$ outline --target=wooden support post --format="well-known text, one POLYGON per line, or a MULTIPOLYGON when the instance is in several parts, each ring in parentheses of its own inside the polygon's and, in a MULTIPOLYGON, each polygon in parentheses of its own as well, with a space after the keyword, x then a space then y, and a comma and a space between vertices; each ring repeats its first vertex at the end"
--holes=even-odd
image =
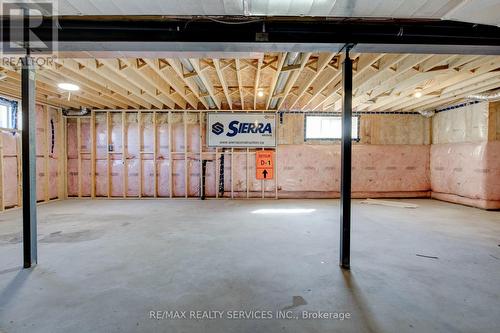
POLYGON ((81 137, 81 119, 77 118, 77 160, 78 166, 77 164, 78 182, 78 197, 81 198, 82 196, 82 167, 81 150, 81 146, 82 142, 81 137))
POLYGON ((5 198, 4 183, 4 150, 3 137, 3 133, 0 133, 0 210, 3 211, 5 210, 5 203, 4 196, 5 198))
POLYGON ((183 113, 183 125, 184 129, 183 133, 184 135, 184 174, 185 194, 185 198, 188 198, 189 183, 188 170, 189 170, 188 165, 188 152, 187 131, 187 113, 185 110, 183 113))
POLYGON ((51 138, 51 130, 49 134, 49 123, 50 119, 49 114, 49 109, 47 106, 43 106, 44 118, 44 139, 45 143, 44 156, 44 174, 45 176, 44 201, 47 202, 50 200, 50 184, 49 180, 50 176, 50 164, 49 166, 50 158, 50 144, 51 140, 48 138, 51 138))
POLYGON ((91 111, 90 127, 91 143, 91 176, 90 174, 91 180, 91 198, 95 198, 96 192, 96 179, 95 181, 96 175, 96 135, 95 116, 95 112, 91 111))
MULTIPOLYGON (((230 185, 231 193, 231 199, 234 199, 234 180, 233 182, 234 174, 234 148, 231 148, 231 173, 230 171, 231 181, 230 185)), ((243 109, 243 99, 241 100, 242 106, 243 109)), ((237 68, 238 66, 238 61, 237 63, 237 68)), ((234 113, 234 111, 231 112, 234 113)), ((241 92, 240 93, 241 95, 241 92)))
POLYGON ((154 165, 153 163, 154 171, 154 197, 156 198, 158 195, 158 172, 157 163, 158 165, 157 154, 158 149, 157 144, 157 126, 156 111, 153 111, 153 144, 154 148, 153 151, 153 155, 154 165))
POLYGON ((249 148, 246 148, 246 196, 247 200, 249 197, 249 184, 250 184, 249 180, 250 176, 249 171, 249 148))
POLYGON ((64 186, 63 184, 64 195, 64 199, 68 199, 68 184, 67 186, 68 178, 67 157, 68 156, 67 151, 67 142, 68 144, 67 135, 67 119, 66 117, 62 117, 63 121, 63 125, 62 123, 63 129, 63 156, 62 154, 61 158, 63 161, 64 179, 63 177, 64 186))
POLYGON ((173 162, 172 151, 173 153, 172 144, 172 122, 171 111, 168 111, 168 120, 167 118, 168 124, 168 145, 169 149, 168 153, 169 163, 169 169, 168 167, 169 173, 169 197, 172 198, 173 196, 173 162))
POLYGON ((122 178, 122 194, 123 198, 127 198, 128 180, 128 151, 127 147, 128 143, 127 136, 127 116, 125 111, 121 111, 122 125, 122 163, 123 167, 122 178))
MULTIPOLYGON (((264 199, 265 197, 265 181, 263 180, 261 180, 261 198, 264 199)), ((262 151, 264 151, 264 148, 261 148, 262 151)), ((257 168, 257 165, 256 166, 257 168)))
POLYGON ((279 140, 279 134, 278 136, 279 131, 280 123, 278 118, 278 122, 276 124, 276 143, 274 161, 273 165, 273 169, 275 177, 275 199, 278 199, 278 181, 279 177, 278 172, 278 162, 279 154, 278 156, 279 140))
POLYGON ((107 145, 106 149, 107 153, 107 188, 107 197, 110 198, 111 196, 111 164, 110 153, 109 149, 111 142, 111 124, 110 113, 108 110, 106 113, 106 121, 107 131, 106 129, 107 135, 107 145))
POLYGON ((234 199, 234 179, 233 181, 234 175, 234 148, 231 148, 231 174, 230 172, 231 178, 231 198, 234 199))
POLYGON ((198 112, 199 130, 199 181, 200 193, 200 197, 204 196, 204 192, 205 194, 204 188, 201 187, 204 186, 203 179, 203 149, 203 128, 202 123, 203 121, 202 112, 198 112))
MULTIPOLYGON (((249 198, 250 184, 249 159, 249 152, 250 152, 249 148, 246 148, 246 196, 247 200, 249 198)), ((255 92, 254 101, 254 107, 255 109, 256 98, 256 94, 255 92)), ((258 73, 260 70, 260 62, 259 60, 258 73)), ((256 80, 256 85, 257 87, 258 83, 256 80)), ((248 114, 248 111, 245 112, 248 114)), ((258 74, 259 73, 255 74, 258 75, 258 74)))
POLYGON ((65 148, 67 143, 65 135, 64 118, 61 110, 57 108, 58 120, 58 129, 56 133, 56 138, 57 138, 56 142, 58 153, 58 199, 66 199, 65 192, 65 186, 67 179, 67 174, 65 165, 65 161, 66 157, 65 148))
POLYGON ((138 177, 139 190, 138 197, 142 199, 143 187, 143 179, 142 181, 143 176, 142 155, 143 151, 143 147, 142 126, 142 115, 141 111, 138 111, 137 115, 138 133, 138 145, 139 143, 138 152, 138 164, 139 162, 138 177))
POLYGON ((219 183, 220 179, 219 168, 219 158, 218 149, 216 146, 215 151, 215 174, 216 182, 215 186, 216 190, 216 198, 219 198, 219 183))

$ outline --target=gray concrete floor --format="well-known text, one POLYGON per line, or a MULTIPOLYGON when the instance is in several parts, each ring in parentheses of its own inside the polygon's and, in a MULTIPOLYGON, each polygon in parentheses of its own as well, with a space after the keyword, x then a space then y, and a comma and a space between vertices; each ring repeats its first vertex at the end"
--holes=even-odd
POLYGON ((70 200, 39 206, 39 264, 35 269, 21 270, 21 212, 17 210, 0 215, 0 332, 373 332, 500 332, 500 212, 491 212, 430 200, 403 200, 421 205, 416 209, 363 205, 355 201, 353 207, 352 270, 344 273, 338 266, 339 226, 338 200, 201 201, 70 200), (225 319, 201 320, 149 319, 150 311, 235 310, 279 311, 283 309, 290 311, 300 319, 239 320, 225 319), (349 312, 353 318, 343 319, 301 320, 302 311, 349 312), (285 209, 281 213, 254 214, 257 209, 285 209), (315 209, 311 212, 293 213, 288 209, 315 209), (439 258, 421 257, 416 254, 439 258))

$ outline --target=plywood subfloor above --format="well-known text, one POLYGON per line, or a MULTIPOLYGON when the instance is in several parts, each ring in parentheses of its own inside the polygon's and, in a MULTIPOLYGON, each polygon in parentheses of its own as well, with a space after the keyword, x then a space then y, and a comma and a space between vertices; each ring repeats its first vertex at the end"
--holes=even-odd
MULTIPOLYGON (((39 66, 37 72, 37 98, 39 102, 57 106, 78 108, 82 106, 97 109, 164 109, 277 110, 338 111, 341 107, 343 54, 282 52, 284 53, 257 53, 238 58, 226 58, 222 52, 218 58, 164 58, 58 59, 51 65, 39 66), (80 91, 69 94, 56 86, 62 82, 70 82, 80 86, 80 91)), ((500 56, 488 56, 405 54, 353 54, 354 64, 354 109, 358 111, 415 111, 430 110, 462 100, 468 95, 482 92, 500 87, 500 56), (423 95, 419 98, 413 96, 418 90, 423 95)), ((20 71, 17 66, 4 63, 1 69, 7 76, 0 81, 0 94, 15 97, 20 96, 20 71)))

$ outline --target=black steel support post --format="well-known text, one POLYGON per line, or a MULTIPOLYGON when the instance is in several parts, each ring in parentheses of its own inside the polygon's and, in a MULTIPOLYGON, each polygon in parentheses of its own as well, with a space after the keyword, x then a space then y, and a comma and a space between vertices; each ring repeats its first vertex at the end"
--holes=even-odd
POLYGON ((22 84, 22 187, 23 199, 22 203, 23 213, 23 240, 24 268, 28 268, 37 263, 37 224, 36 201, 36 148, 35 101, 35 70, 29 54, 23 60, 21 86, 22 84))
POLYGON ((349 269, 350 265, 350 240, 351 218, 351 176, 352 154, 352 61, 349 57, 350 46, 346 47, 346 56, 343 65, 343 99, 342 122, 341 162, 340 221, 340 266, 345 269, 349 269))

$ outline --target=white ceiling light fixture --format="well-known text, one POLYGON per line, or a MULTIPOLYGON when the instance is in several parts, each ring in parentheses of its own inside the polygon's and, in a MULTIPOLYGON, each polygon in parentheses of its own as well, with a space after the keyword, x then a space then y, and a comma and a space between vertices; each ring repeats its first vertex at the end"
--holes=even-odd
POLYGON ((258 97, 263 97, 264 96, 264 92, 263 89, 258 89, 257 94, 258 97))
POLYGON ((414 93, 414 97, 417 98, 421 98, 423 94, 422 91, 422 89, 420 88, 416 88, 414 93))
POLYGON ((71 83, 59 83, 58 86, 61 89, 67 91, 77 91, 81 88, 79 86, 71 83))

